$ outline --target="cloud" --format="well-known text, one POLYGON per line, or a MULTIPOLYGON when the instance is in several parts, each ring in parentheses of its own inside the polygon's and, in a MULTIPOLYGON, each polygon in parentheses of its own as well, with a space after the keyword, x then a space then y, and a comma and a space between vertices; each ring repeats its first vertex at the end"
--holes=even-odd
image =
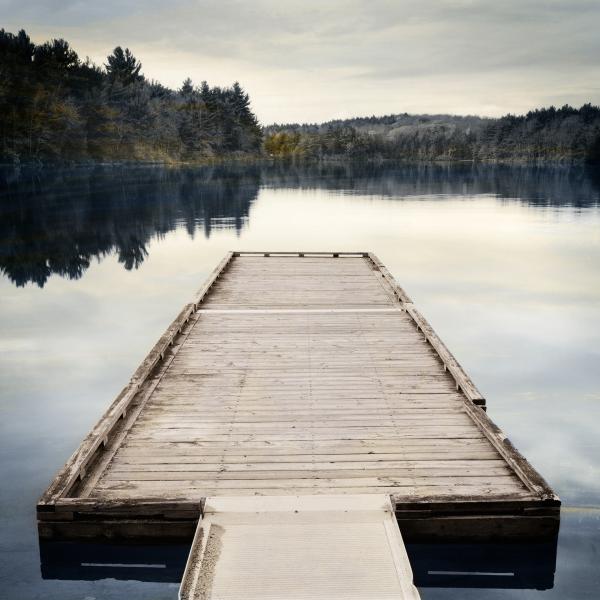
POLYGON ((287 0, 283 3, 272 0, 177 0, 168 4, 156 0, 91 3, 51 0, 39 0, 26 3, 12 0, 3 3, 4 20, 13 30, 24 26, 38 41, 57 36, 68 38, 82 56, 89 55, 100 63, 115 45, 128 45, 143 62, 146 75, 175 87, 188 75, 223 85, 239 79, 249 91, 262 121, 323 120, 339 116, 405 111, 474 112, 492 115, 523 111, 546 102, 600 102, 598 86, 600 43, 600 3, 593 0, 426 0, 328 0, 287 0))

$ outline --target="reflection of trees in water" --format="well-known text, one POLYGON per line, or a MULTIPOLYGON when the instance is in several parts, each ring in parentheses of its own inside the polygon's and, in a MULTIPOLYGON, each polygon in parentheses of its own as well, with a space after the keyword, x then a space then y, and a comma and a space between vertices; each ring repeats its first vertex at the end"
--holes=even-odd
POLYGON ((19 287, 31 281, 43 286, 51 273, 75 279, 81 277, 92 260, 116 252, 120 263, 127 269, 137 268, 147 256, 147 244, 153 237, 162 235, 183 224, 192 237, 200 226, 208 238, 213 228, 241 230, 247 220, 250 205, 257 196, 260 172, 254 167, 186 169, 170 169, 161 167, 97 168, 48 171, 16 170, 0 172, 1 199, 0 204, 0 268, 19 287))
POLYGON ((120 263, 127 269, 137 268, 147 256, 147 243, 183 224, 191 237, 201 228, 207 238, 213 229, 233 229, 240 232, 248 218, 250 205, 256 197, 260 186, 276 188, 341 190, 349 193, 398 199, 405 197, 440 195, 463 196, 490 194, 506 200, 513 199, 536 206, 563 206, 586 207, 600 205, 600 171, 582 167, 514 167, 497 165, 385 164, 288 164, 280 162, 266 165, 170 169, 163 167, 100 167, 48 170, 0 170, 0 269, 18 286, 32 281, 42 287, 52 273, 79 279, 94 259, 116 252, 120 263))
POLYGON ((515 199, 533 206, 565 206, 578 207, 597 206, 600 202, 600 169, 583 166, 564 167, 558 166, 516 166, 474 163, 432 163, 410 164, 384 162, 380 164, 372 163, 316 163, 311 165, 275 164, 262 173, 261 185, 270 187, 311 188, 348 191, 355 194, 390 197, 397 199, 409 196, 451 195, 451 196, 491 194, 501 199, 515 199))

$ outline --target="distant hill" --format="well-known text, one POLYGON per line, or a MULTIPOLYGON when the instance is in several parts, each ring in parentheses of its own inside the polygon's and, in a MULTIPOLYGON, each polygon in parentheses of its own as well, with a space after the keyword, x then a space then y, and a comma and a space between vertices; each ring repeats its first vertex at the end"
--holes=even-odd
POLYGON ((281 131, 299 131, 309 133, 323 133, 332 128, 351 127, 363 133, 383 135, 392 138, 403 130, 408 131, 408 128, 442 128, 467 130, 481 127, 494 120, 476 116, 459 116, 443 114, 439 115, 413 115, 406 113, 380 116, 358 117, 346 119, 337 119, 318 124, 274 124, 263 127, 264 134, 269 134, 281 131))
POLYGON ((600 108, 586 103, 579 110, 567 105, 558 109, 552 107, 535 110, 521 116, 507 115, 497 119, 472 116, 395 114, 378 117, 373 116, 331 121, 320 124, 275 124, 263 128, 265 151, 272 156, 282 157, 402 159, 407 160, 463 160, 533 162, 600 162, 600 108))

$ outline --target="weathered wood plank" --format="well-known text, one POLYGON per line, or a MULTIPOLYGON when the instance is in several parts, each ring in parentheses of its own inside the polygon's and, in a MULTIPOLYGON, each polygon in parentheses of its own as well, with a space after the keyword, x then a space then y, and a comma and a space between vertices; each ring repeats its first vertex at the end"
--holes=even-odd
MULTIPOLYGON (((108 439, 119 420, 125 417, 136 396, 148 379, 153 371, 168 351, 169 346, 173 344, 176 337, 183 329, 195 310, 195 304, 186 305, 149 353, 135 372, 127 386, 123 390, 59 472, 38 502, 38 506, 52 504, 58 499, 67 495, 74 484, 85 476, 87 466, 101 446, 108 444, 108 439)), ((213 273, 211 277, 197 296, 196 303, 202 299, 222 269, 224 269, 234 254, 230 252, 213 273)))
MULTIPOLYGON (((197 518, 199 502, 207 495, 321 494, 390 493, 398 511, 416 510, 431 534, 431 516, 465 507, 459 518, 478 515, 494 498, 504 515, 527 509, 556 510, 559 501, 544 481, 476 404, 484 404, 483 396, 378 258, 369 253, 229 253, 146 358, 129 384, 44 495, 37 510, 49 533, 65 533, 66 522, 77 523, 83 532, 98 531, 94 524, 81 525, 86 514, 105 521, 139 516, 160 524, 161 520, 197 518), (140 501, 139 515, 134 507, 140 501)), ((134 532, 138 524, 131 522, 122 531, 134 532)), ((441 526, 460 528, 456 519, 441 526)))

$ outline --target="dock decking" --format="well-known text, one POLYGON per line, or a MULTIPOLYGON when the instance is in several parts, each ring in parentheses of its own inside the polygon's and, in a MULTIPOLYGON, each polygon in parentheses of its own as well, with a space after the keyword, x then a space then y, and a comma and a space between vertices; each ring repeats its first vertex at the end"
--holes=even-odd
POLYGON ((193 302, 187 305, 136 372, 129 383, 46 491, 38 506, 40 537, 192 537, 205 497, 226 496, 340 494, 390 494, 405 539, 448 537, 469 538, 553 536, 557 532, 560 502, 550 488, 486 415, 483 396, 378 259, 369 253, 230 253, 220 264, 193 302))

